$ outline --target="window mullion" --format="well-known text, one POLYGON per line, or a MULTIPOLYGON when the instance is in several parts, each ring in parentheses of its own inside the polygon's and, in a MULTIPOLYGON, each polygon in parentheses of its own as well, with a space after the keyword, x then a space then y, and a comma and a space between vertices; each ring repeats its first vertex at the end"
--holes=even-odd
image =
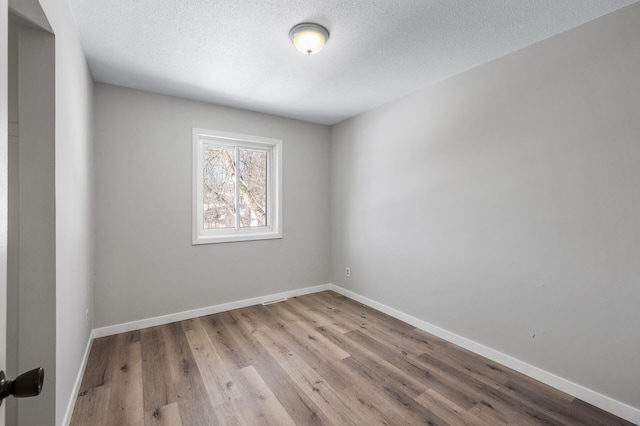
POLYGON ((240 229, 240 202, 239 195, 240 197, 239 182, 240 182, 239 177, 239 147, 235 145, 234 150, 234 161, 235 183, 235 211, 236 215, 235 220, 235 229, 238 230, 240 229))
POLYGON ((268 150, 266 156, 266 171, 265 194, 265 213, 266 215, 265 226, 270 227, 272 220, 272 209, 270 200, 271 194, 272 178, 271 174, 272 160, 272 150, 268 150))

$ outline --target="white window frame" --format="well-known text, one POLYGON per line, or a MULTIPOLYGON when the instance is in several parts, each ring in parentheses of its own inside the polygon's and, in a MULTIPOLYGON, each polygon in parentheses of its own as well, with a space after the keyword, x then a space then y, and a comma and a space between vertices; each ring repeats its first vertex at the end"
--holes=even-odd
POLYGON ((193 128, 193 162, 192 203, 192 245, 282 238, 282 140, 270 138, 197 128, 193 128), (203 147, 208 144, 250 148, 263 150, 267 151, 267 226, 242 228, 237 223, 235 228, 204 229, 203 220, 203 147))

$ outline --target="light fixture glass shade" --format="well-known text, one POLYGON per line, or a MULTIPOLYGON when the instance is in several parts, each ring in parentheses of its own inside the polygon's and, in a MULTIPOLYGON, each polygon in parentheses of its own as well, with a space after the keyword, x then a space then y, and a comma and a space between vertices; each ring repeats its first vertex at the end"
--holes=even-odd
POLYGON ((301 23, 292 28, 289 35, 295 47, 301 52, 308 55, 314 54, 320 51, 324 46, 329 37, 329 33, 326 28, 320 25, 312 23, 301 23))

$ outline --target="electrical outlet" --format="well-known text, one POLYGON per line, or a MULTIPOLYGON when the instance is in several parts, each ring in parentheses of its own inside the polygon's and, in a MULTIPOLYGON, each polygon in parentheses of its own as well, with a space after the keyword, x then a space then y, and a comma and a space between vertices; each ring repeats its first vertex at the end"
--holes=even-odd
POLYGON ((89 327, 89 310, 88 307, 85 311, 85 326, 89 327))
POLYGON ((346 267, 345 272, 346 277, 350 277, 351 276, 351 272, 350 267, 346 267))

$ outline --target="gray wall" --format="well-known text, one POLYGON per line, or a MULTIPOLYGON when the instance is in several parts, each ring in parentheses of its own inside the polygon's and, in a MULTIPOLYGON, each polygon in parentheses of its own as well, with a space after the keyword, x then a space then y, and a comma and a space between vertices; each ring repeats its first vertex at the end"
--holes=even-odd
POLYGON ((628 404, 640 408, 640 362, 640 316, 638 312, 640 265, 640 78, 640 3, 462 74, 332 128, 331 163, 332 281, 339 285, 628 404), (351 266, 351 279, 345 278, 344 267, 351 266))
POLYGON ((79 41, 67 2, 56 0, 39 0, 55 35, 55 86, 56 92, 55 139, 56 264, 55 311, 56 347, 55 421, 59 426, 62 422, 92 329, 93 303, 93 153, 92 103, 93 83, 79 41), (85 324, 85 309, 89 309, 89 325, 85 324))
POLYGON ((101 84, 95 85, 96 256, 96 327, 106 326, 230 302, 329 282, 329 161, 329 129, 324 126, 101 84), (192 127, 197 127, 283 139, 284 180, 283 191, 283 239, 191 246, 192 127))

